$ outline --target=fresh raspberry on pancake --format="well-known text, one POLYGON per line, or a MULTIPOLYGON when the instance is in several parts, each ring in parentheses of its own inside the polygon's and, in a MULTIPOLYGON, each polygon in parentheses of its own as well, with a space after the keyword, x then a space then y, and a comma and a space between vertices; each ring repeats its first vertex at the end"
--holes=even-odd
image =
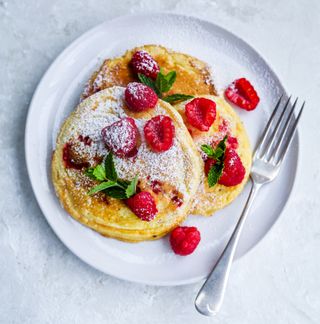
POLYGON ((80 154, 81 150, 80 145, 75 142, 69 142, 64 145, 63 150, 63 160, 66 168, 70 168, 79 170, 83 168, 87 168, 91 165, 88 161, 88 156, 87 158, 85 154, 80 154))
POLYGON ((141 83, 136 82, 132 82, 127 85, 125 92, 125 100, 130 110, 137 112, 139 112, 147 110, 155 107, 158 101, 158 97, 156 93, 149 87, 141 83))
POLYGON ((130 64, 134 72, 138 74, 139 73, 143 74, 153 79, 156 79, 157 75, 160 70, 159 66, 155 60, 154 60, 150 54, 145 51, 141 50, 134 53, 130 62, 130 64))
POLYGON ((200 233, 196 227, 179 226, 172 231, 170 237, 170 242, 172 249, 175 253, 179 255, 184 256, 188 255, 194 252, 194 251, 198 245, 201 239, 201 237, 200 233))
POLYGON ((204 98, 196 98, 191 101, 185 106, 185 111, 188 123, 194 127, 201 131, 208 131, 211 126, 215 120, 216 116, 216 105, 214 101, 204 98))
POLYGON ((170 117, 162 115, 158 115, 158 116, 151 118, 146 124, 144 128, 144 133, 146 141, 154 152, 162 152, 166 151, 172 147, 175 134, 175 128, 173 123, 170 117))
POLYGON ((218 181, 218 183, 228 187, 237 185, 241 183, 243 181, 246 171, 239 156, 235 150, 227 148, 225 153, 224 162, 224 166, 222 174, 218 181))
POLYGON ((227 143, 228 148, 235 149, 237 149, 239 145, 238 140, 237 138, 232 136, 228 136, 227 143))
POLYGON ((254 110, 257 106, 260 100, 259 96, 253 86, 246 78, 241 78, 234 81, 225 91, 225 95, 227 99, 239 107, 244 109, 248 111, 254 110))
POLYGON ((133 196, 126 200, 126 204, 137 217, 144 221, 149 221, 153 220, 158 211, 156 205, 155 201, 153 197, 149 192, 145 191, 141 191, 133 196))
POLYGON ((136 151, 138 132, 134 119, 130 118, 131 117, 126 117, 121 119, 113 124, 109 125, 102 129, 101 133, 103 141, 106 147, 119 157, 132 156, 132 152, 136 151))
POLYGON ((223 118, 222 119, 222 120, 218 127, 219 133, 224 136, 224 135, 228 135, 230 131, 230 122, 227 120, 223 118))

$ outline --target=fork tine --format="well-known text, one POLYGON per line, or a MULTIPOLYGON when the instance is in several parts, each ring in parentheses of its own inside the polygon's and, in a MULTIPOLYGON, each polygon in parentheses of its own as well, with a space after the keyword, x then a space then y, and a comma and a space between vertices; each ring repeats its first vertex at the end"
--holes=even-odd
MULTIPOLYGON (((272 122, 275 116, 281 102, 283 95, 281 95, 271 115, 258 143, 256 147, 255 154, 255 156, 258 156, 260 154, 266 140, 268 136, 268 134, 271 128, 272 122)), ((290 95, 289 100, 291 97, 290 95)))
MULTIPOLYGON (((292 121, 292 117, 298 100, 298 98, 296 98, 296 99, 290 111, 290 112, 286 118, 286 120, 282 130, 281 131, 279 136, 278 137, 278 141, 273 149, 270 158, 269 156, 269 161, 274 161, 276 156, 279 152, 281 147, 282 142, 283 142, 288 129, 289 129, 290 123, 292 121)), ((271 150, 272 146, 270 149, 270 153, 271 151, 271 150)))
POLYGON ((291 129, 290 133, 286 142, 282 145, 283 149, 276 163, 277 166, 280 165, 284 158, 286 154, 294 136, 296 129, 302 113, 304 109, 305 103, 306 102, 304 102, 295 120, 294 124, 291 129))
POLYGON ((269 157, 273 146, 277 137, 277 135, 283 123, 283 119, 286 119, 286 121, 288 117, 284 117, 287 110, 288 109, 291 98, 291 96, 290 96, 287 101, 279 117, 276 125, 271 135, 267 146, 264 151, 264 157, 268 162, 268 157, 269 157))

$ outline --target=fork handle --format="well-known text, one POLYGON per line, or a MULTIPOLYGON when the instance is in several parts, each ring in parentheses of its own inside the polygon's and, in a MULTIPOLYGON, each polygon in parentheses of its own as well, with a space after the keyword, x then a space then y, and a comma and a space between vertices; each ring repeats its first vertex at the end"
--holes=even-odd
POLYGON ((208 316, 212 316, 218 313, 222 305, 223 300, 231 267, 231 266, 242 229, 250 208, 257 193, 261 186, 261 184, 257 184, 253 180, 251 190, 244 208, 230 239, 210 274, 200 290, 195 300, 196 309, 202 314, 208 316))

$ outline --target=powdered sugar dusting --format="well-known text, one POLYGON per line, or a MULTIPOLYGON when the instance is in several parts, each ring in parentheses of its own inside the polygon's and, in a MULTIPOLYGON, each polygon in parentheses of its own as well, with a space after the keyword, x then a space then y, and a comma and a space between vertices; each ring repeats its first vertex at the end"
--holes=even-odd
POLYGON ((136 100, 144 100, 144 96, 145 94, 144 89, 145 91, 146 86, 141 83, 135 82, 130 82, 127 86, 127 88, 126 88, 129 94, 136 100))
MULTIPOLYGON (((92 141, 90 146, 80 142, 75 148, 81 155, 85 155, 92 166, 97 164, 97 157, 104 157, 108 152, 102 140, 101 131, 103 128, 114 123, 127 116, 125 109, 124 94, 125 88, 119 87, 113 87, 99 93, 99 96, 94 95, 89 98, 80 105, 74 113, 73 123, 66 136, 63 140, 66 142, 73 141, 81 135, 83 137, 88 136, 92 141)), ((146 179, 150 182, 158 180, 169 184, 184 195, 188 195, 189 190, 186 186, 186 182, 182 181, 186 176, 191 167, 183 158, 184 154, 181 145, 177 139, 175 139, 171 148, 165 152, 157 153, 151 151, 144 139, 143 130, 145 123, 149 120, 150 116, 142 118, 137 118, 131 116, 134 120, 140 135, 141 143, 139 147, 137 156, 130 158, 122 158, 114 156, 115 165, 120 178, 127 180, 131 180, 137 174, 139 178, 146 179)), ((159 102, 152 111, 152 115, 167 115, 165 110, 159 102)), ((119 138, 125 138, 127 135, 119 127, 119 131, 112 136, 119 138)), ((74 172, 72 169, 68 172, 74 172)))

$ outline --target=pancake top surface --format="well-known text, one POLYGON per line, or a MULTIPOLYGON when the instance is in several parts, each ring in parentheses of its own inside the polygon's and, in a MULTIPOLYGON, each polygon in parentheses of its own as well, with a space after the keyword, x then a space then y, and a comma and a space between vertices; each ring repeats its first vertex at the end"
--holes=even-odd
POLYGON ((102 91, 83 101, 69 117, 62 127, 58 137, 52 165, 53 180, 58 196, 69 213, 75 218, 105 235, 125 240, 134 241, 155 238, 163 235, 176 226, 184 219, 190 207, 192 197, 196 191, 200 181, 200 161, 194 145, 187 131, 179 114, 168 104, 160 100, 155 108, 146 112, 136 113, 128 111, 124 101, 124 87, 114 87, 102 91), (66 168, 63 159, 63 151, 66 144, 71 147, 73 157, 88 167, 96 165, 101 162, 108 152, 101 139, 101 129, 128 115, 134 119, 140 134, 140 143, 137 156, 133 158, 121 158, 114 156, 114 161, 119 178, 125 180, 132 180, 137 174, 139 179, 139 188, 150 192, 154 197, 159 212, 153 221, 147 222, 141 220, 129 210, 123 201, 109 197, 102 192, 90 197, 87 193, 96 183, 84 174, 84 169, 78 170, 71 168, 66 168), (157 115, 167 115, 172 119, 176 130, 176 134, 173 145, 168 151, 161 153, 155 153, 151 151, 144 139, 143 132, 143 127, 148 120, 157 115), (88 141, 83 141, 84 137, 88 141))
POLYGON ((103 89, 116 85, 121 86, 125 86, 130 82, 138 80, 133 73, 129 63, 134 53, 139 50, 143 50, 147 52, 154 58, 165 73, 172 71, 177 71, 177 78, 173 86, 167 94, 181 93, 190 95, 205 94, 216 94, 211 75, 209 66, 202 61, 196 58, 186 54, 175 52, 159 45, 145 45, 129 50, 121 57, 106 59, 98 70, 91 77, 86 86, 82 95, 82 99, 86 98, 95 93, 103 89))
POLYGON ((227 135, 237 138, 238 144, 237 152, 246 170, 246 174, 244 180, 238 185, 229 187, 219 184, 209 188, 207 178, 204 172, 204 163, 201 161, 201 183, 194 201, 192 213, 201 215, 210 216, 215 212, 223 208, 237 197, 243 189, 248 179, 251 165, 251 150, 248 136, 241 120, 232 107, 222 97, 208 96, 196 96, 210 99, 216 103, 216 118, 213 124, 210 128, 208 132, 203 132, 198 130, 189 124, 185 115, 185 105, 193 99, 174 105, 179 112, 192 135, 193 140, 201 156, 205 160, 206 156, 201 149, 201 145, 206 144, 214 146, 227 135))

